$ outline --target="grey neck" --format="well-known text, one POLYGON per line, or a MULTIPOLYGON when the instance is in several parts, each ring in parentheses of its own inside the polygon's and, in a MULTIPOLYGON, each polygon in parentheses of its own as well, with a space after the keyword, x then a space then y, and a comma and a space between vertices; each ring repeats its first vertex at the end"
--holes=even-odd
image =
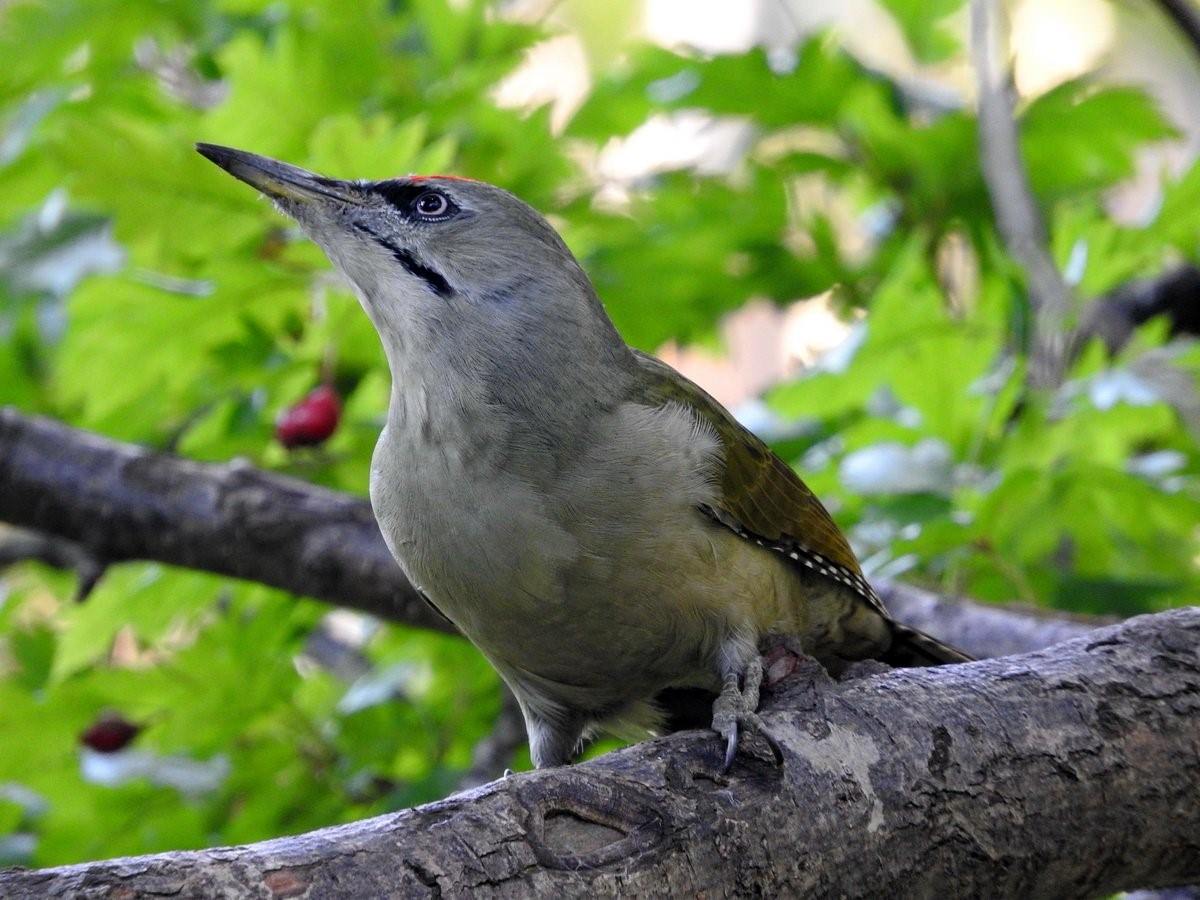
POLYGON ((560 470, 574 458, 604 414, 629 396, 635 370, 632 355, 597 303, 549 310, 510 296, 475 299, 458 296, 445 301, 441 307, 423 304, 421 316, 409 316, 380 328, 393 378, 389 416, 389 437, 430 449, 440 445, 467 467, 480 467, 484 473, 502 467, 538 481, 560 470))

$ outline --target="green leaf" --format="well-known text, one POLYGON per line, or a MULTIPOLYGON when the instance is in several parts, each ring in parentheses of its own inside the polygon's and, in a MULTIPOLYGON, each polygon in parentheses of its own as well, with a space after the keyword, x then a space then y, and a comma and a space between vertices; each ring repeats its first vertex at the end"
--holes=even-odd
POLYGON ((690 59, 656 47, 643 47, 631 56, 631 61, 597 85, 568 127, 569 134, 590 138, 629 133, 656 111, 698 107, 719 115, 748 116, 763 126, 773 128, 800 124, 835 126, 847 93, 868 92, 881 97, 891 96, 886 86, 826 39, 814 38, 801 47, 795 65, 786 73, 773 70, 764 51, 757 49, 741 55, 723 55, 705 59, 690 59))
POLYGON ((163 638, 170 629, 184 626, 214 601, 220 588, 221 579, 205 573, 167 568, 157 564, 130 564, 110 568, 84 603, 71 607, 63 617, 65 629, 58 640, 51 674, 56 683, 103 659, 109 652, 116 634, 127 627, 139 641, 152 645, 163 638))
POLYGON ((946 59, 959 50, 959 43, 952 31, 945 26, 944 21, 948 16, 959 11, 964 6, 964 0, 882 0, 882 4, 895 18, 917 60, 924 63, 938 62, 946 59))
POLYGON ((1040 198, 1050 201, 1107 187, 1134 174, 1134 152, 1144 143, 1178 137, 1178 131, 1164 117, 1153 100, 1140 89, 1129 87, 1097 88, 1086 80, 1073 80, 1058 86, 1033 101, 1020 118, 1021 148, 1032 186, 1040 198))
POLYGON ((9 633, 8 648, 19 669, 18 676, 19 682, 31 691, 40 690, 47 681, 55 655, 57 641, 55 632, 48 627, 42 625, 27 629, 18 629, 9 633))
POLYGON ((753 169, 739 186, 712 181, 697 182, 684 176, 665 176, 657 190, 636 206, 632 218, 574 209, 564 236, 580 257, 625 340, 636 346, 652 350, 667 339, 703 336, 720 315, 742 304, 752 295, 782 298, 821 291, 843 271, 825 255, 809 262, 793 255, 781 241, 788 227, 787 195, 766 170, 753 169), (654 285, 653 303, 647 303, 646 285, 654 285))
POLYGON ((901 404, 919 413, 921 434, 939 436, 963 455, 994 419, 996 406, 1008 407, 1001 397, 969 389, 973 382, 983 378, 996 362, 1003 347, 1004 332, 995 310, 988 316, 978 316, 969 325, 955 320, 924 261, 921 241, 912 239, 870 301, 870 314, 866 322, 866 339, 845 374, 817 372, 772 392, 772 405, 786 416, 828 419, 862 413, 878 390, 886 387, 901 404))

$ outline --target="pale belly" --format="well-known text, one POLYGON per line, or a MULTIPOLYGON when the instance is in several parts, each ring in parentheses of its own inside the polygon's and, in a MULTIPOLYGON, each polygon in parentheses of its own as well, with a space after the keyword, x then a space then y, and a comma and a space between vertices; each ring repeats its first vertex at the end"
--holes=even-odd
POLYGON ((821 607, 846 602, 836 593, 806 598, 806 581, 784 557, 744 540, 700 512, 701 504, 713 504, 710 451, 690 421, 671 411, 635 408, 605 430, 612 439, 546 487, 493 468, 486 478, 474 476, 470 465, 445 448, 412 445, 413 435, 382 436, 373 465, 371 498, 386 541, 411 580, 480 648, 526 705, 550 717, 561 709, 603 720, 676 685, 719 689, 722 654, 732 640, 753 646, 766 632, 786 633, 817 638, 839 611, 821 607))
POLYGON ((639 529, 617 535, 584 521, 563 522, 508 502, 499 508, 473 497, 461 486, 450 489, 462 503, 447 508, 444 490, 435 499, 420 490, 406 491, 402 502, 385 502, 377 489, 372 492, 382 530, 406 574, 489 659, 518 693, 536 708, 559 706, 601 717, 671 686, 720 687, 717 658, 722 642, 734 631, 757 633, 761 625, 781 620, 781 631, 801 630, 795 612, 804 608, 786 593, 797 582, 786 564, 705 518, 697 508, 680 506, 670 514, 671 524, 652 534, 639 529), (446 510, 472 510, 468 518, 446 510))

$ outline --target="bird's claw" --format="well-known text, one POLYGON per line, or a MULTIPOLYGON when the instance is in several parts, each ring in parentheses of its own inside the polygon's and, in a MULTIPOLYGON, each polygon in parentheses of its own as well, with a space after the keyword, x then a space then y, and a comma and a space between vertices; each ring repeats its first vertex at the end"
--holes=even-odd
POLYGON ((726 750, 721 771, 722 775, 728 774, 736 757, 739 738, 739 726, 736 719, 732 721, 726 741, 726 750))
POLYGON ((771 750, 777 766, 785 762, 782 749, 757 712, 759 689, 763 675, 761 662, 756 656, 742 674, 740 688, 737 676, 727 676, 722 691, 714 704, 712 728, 725 739, 725 753, 721 773, 727 775, 737 755, 742 728, 757 730, 761 734, 771 750))
POLYGON ((776 765, 781 767, 784 763, 784 754, 780 744, 757 713, 745 713, 734 718, 724 727, 719 726, 714 722, 714 726, 727 741, 721 774, 728 774, 736 758, 742 726, 755 730, 761 735, 770 749, 776 765))

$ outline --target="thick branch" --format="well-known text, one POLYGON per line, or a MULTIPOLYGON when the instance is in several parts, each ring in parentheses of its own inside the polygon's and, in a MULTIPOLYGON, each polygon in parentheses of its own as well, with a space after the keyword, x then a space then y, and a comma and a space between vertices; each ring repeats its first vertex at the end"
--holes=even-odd
POLYGON ((0 520, 75 541, 93 556, 107 561, 150 560, 244 578, 426 628, 454 631, 406 580, 386 548, 366 500, 258 470, 244 463, 203 464, 113 441, 42 418, 24 416, 12 409, 0 409, 0 520))
POLYGON ((1085 635, 1101 625, 1112 621, 1093 617, 1073 616, 1059 611, 1040 610, 1032 607, 987 605, 964 599, 951 599, 908 585, 893 582, 877 585, 878 592, 893 615, 902 622, 933 634, 977 658, 985 658, 1025 653, 1085 635))
POLYGON ((1126 888, 1175 886, 1200 879, 1200 609, 1191 608, 1138 618, 1033 654, 938 669, 888 672, 834 684, 814 664, 803 668, 766 702, 768 724, 787 752, 782 770, 754 739, 726 782, 717 773, 722 752, 710 733, 688 732, 630 747, 582 765, 519 775, 410 811, 253 845, 0 874, 0 893, 7 897, 292 896, 609 896, 613 895, 940 896, 951 882, 956 896, 1102 896, 1126 888))
POLYGON ((1015 114, 1014 90, 1007 60, 1007 42, 1002 25, 1001 0, 972 0, 971 13, 972 51, 977 76, 981 165, 1001 236, 1008 251, 1026 273, 1032 328, 1030 376, 1034 386, 1055 386, 1062 380, 1069 340, 1067 324, 1071 306, 1071 292, 1050 255, 1046 229, 1021 158, 1015 114))
MULTIPOLYGON (((151 560, 254 580, 414 626, 453 632, 452 626, 424 603, 390 556, 365 500, 236 464, 204 464, 120 443, 45 419, 25 416, 12 409, 0 409, 0 519, 85 546, 91 556, 110 561, 151 560)), ((1035 650, 1085 631, 1090 624, 1050 618, 1025 610, 1017 611, 940 598, 915 588, 898 584, 878 586, 897 618, 929 631, 979 657, 1035 650)))

